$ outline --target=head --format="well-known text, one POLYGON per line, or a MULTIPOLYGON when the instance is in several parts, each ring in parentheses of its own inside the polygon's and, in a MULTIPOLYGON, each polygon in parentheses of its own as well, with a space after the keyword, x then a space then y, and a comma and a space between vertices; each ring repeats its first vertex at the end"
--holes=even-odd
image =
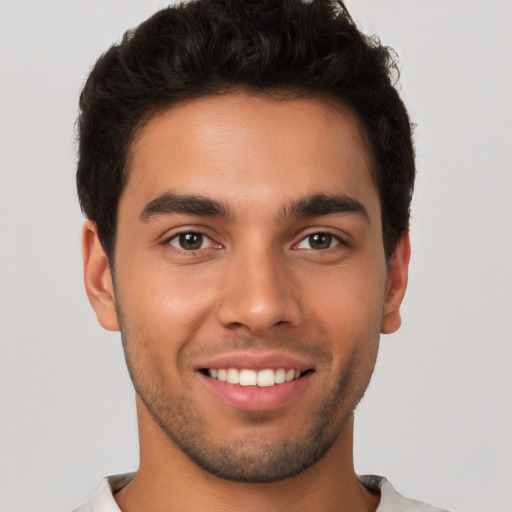
POLYGON ((278 99, 297 97, 319 97, 341 102, 355 113, 373 161, 372 171, 381 204, 383 240, 386 257, 390 257, 399 239, 408 227, 415 172, 411 128, 406 110, 393 84, 397 69, 392 53, 375 38, 369 38, 360 32, 341 3, 330 0, 284 0, 248 1, 212 0, 188 3, 160 11, 133 30, 128 31, 120 44, 112 46, 98 61, 91 72, 80 98, 79 137, 79 157, 77 175, 78 193, 82 210, 97 226, 101 242, 112 264, 116 237, 118 200, 128 177, 130 151, 138 132, 155 113, 191 99, 240 91, 278 99))
POLYGON ((369 381, 375 363, 380 332, 393 332, 399 325, 398 309, 405 291, 409 251, 407 231, 414 172, 410 127, 405 109, 391 83, 392 62, 388 51, 359 32, 344 9, 329 1, 269 0, 254 1, 204 0, 160 11, 100 57, 87 82, 81 98, 78 186, 81 203, 87 217, 84 240, 86 290, 103 327, 121 331, 127 363, 137 394, 141 444, 150 439, 155 453, 176 447, 198 466, 225 479, 247 482, 270 482, 297 475, 337 448, 338 459, 348 460, 347 446, 351 416, 369 381))

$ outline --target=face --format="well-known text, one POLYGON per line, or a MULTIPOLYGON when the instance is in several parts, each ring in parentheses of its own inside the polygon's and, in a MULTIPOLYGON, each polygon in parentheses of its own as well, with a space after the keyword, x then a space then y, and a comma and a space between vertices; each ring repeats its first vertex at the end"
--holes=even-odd
POLYGON ((395 256, 387 267, 383 247, 379 198, 372 178, 370 157, 356 120, 348 108, 314 99, 274 100, 236 94, 197 99, 153 116, 133 143, 128 182, 120 198, 115 259, 115 286, 111 286, 108 266, 92 225, 86 225, 84 240, 87 290, 103 327, 120 330, 133 383, 151 418, 190 459, 211 473, 229 480, 254 482, 273 481, 295 475, 317 461, 338 440, 368 384, 376 358, 380 331, 389 332, 398 327, 398 308, 405 286, 407 257, 395 256))

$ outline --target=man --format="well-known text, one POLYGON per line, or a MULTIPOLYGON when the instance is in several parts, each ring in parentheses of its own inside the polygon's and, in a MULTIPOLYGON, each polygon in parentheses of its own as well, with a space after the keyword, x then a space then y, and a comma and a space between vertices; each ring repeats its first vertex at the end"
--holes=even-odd
POLYGON ((160 11, 104 54, 93 69, 80 98, 78 192, 87 219, 82 233, 86 292, 103 328, 121 332, 128 369, 135 387, 140 441, 140 466, 137 473, 105 479, 90 502, 78 511, 211 511, 242 510, 343 511, 440 510, 400 496, 383 477, 355 475, 352 455, 354 410, 369 383, 376 359, 380 333, 392 333, 400 327, 399 308, 406 289, 409 255, 408 221, 414 178, 414 160, 408 115, 390 80, 395 65, 384 46, 360 34, 344 7, 328 0, 305 2, 298 0, 201 0, 160 11))

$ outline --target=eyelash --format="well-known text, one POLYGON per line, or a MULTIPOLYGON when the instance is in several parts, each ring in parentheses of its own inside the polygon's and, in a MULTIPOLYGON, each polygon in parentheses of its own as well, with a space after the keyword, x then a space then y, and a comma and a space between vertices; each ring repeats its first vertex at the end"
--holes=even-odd
MULTIPOLYGON (((201 231, 188 230, 174 234, 165 240, 164 244, 172 247, 176 250, 184 253, 190 255, 200 251, 213 248, 217 249, 222 247, 221 245, 213 241, 213 239, 201 231), (185 241, 179 239, 190 235, 200 237, 200 243, 198 247, 190 249, 181 248, 181 243, 185 241), (203 244, 209 240, 209 247, 202 247, 203 244), (175 240, 180 246, 171 244, 175 240)), ((316 253, 322 253, 334 250, 340 246, 347 246, 348 244, 340 237, 327 231, 313 231, 302 237, 299 242, 293 245, 293 249, 298 250, 308 250, 313 251, 316 253), (311 238, 317 236, 327 237, 329 246, 324 248, 316 248, 312 247, 306 248, 298 247, 303 243, 308 241, 309 238, 311 245, 311 238), (333 241, 336 244, 333 246, 333 241)))
POLYGON ((188 230, 173 234, 171 237, 170 237, 165 240, 165 245, 168 245, 179 251, 181 251, 187 254, 193 254, 198 251, 208 249, 201 246, 206 242, 204 241, 209 241, 211 246, 217 246, 216 248, 220 247, 220 244, 215 243, 212 238, 205 234, 199 231, 192 230, 188 230), (172 243, 172 241, 176 240, 178 244, 181 242, 180 238, 188 236, 189 235, 194 235, 200 237, 201 241, 200 246, 194 249, 186 249, 182 247, 174 246, 172 243))
POLYGON ((316 253, 322 253, 326 252, 330 250, 334 250, 340 246, 347 246, 348 244, 340 237, 334 234, 327 231, 314 231, 301 238, 301 239, 294 247, 300 250, 310 250, 316 253), (329 246, 321 249, 312 247, 303 249, 299 247, 299 245, 316 236, 328 237, 329 246), (331 244, 335 241, 335 245, 331 244))

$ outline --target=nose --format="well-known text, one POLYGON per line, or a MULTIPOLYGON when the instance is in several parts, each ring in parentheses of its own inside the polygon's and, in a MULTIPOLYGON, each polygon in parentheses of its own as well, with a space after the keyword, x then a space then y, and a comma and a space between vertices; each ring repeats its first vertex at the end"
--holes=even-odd
POLYGON ((300 324, 302 315, 298 289, 284 257, 274 254, 271 250, 255 252, 250 250, 251 255, 239 255, 235 260, 230 262, 223 278, 222 286, 221 299, 218 304, 218 319, 223 327, 233 330, 246 329, 255 335, 261 335, 278 326, 296 326, 300 324))

